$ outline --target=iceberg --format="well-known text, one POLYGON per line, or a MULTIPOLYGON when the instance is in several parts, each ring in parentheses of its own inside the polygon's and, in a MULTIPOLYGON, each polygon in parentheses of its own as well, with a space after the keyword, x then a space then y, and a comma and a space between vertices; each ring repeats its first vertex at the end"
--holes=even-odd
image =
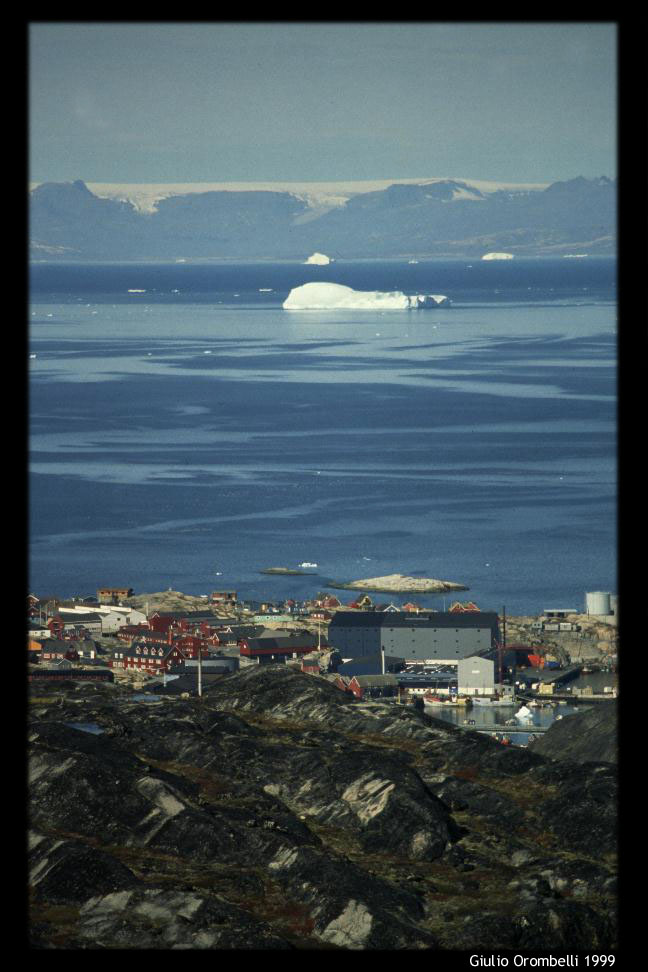
POLYGON ((314 252, 305 262, 306 264, 325 265, 330 264, 331 260, 327 255, 318 252, 314 252))
POLYGON ((480 258, 483 260, 505 260, 514 259, 514 255, 509 253, 501 252, 493 252, 485 254, 480 258))
POLYGON ((408 296, 401 292, 356 291, 344 284, 311 282, 292 289, 283 304, 283 308, 287 310, 398 310, 421 309, 449 305, 451 301, 444 295, 418 295, 408 296))

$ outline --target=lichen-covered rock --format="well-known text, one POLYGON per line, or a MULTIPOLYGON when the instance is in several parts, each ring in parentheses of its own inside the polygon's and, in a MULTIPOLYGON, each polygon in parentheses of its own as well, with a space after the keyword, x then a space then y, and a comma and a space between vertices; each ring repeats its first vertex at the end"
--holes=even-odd
POLYGON ((608 702, 599 702, 591 707, 554 722, 548 732, 538 736, 529 746, 533 752, 554 759, 575 762, 607 762, 616 764, 618 760, 618 706, 616 700, 608 702))
POLYGON ((358 703, 326 680, 276 665, 235 673, 208 687, 202 699, 169 699, 154 705, 140 704, 128 692, 99 691, 71 682, 43 688, 29 725, 31 934, 34 948, 315 948, 332 950, 498 948, 614 947, 616 780, 611 764, 555 762, 525 750, 504 747, 477 733, 460 731, 413 709, 385 703, 358 703), (80 731, 84 723, 96 723, 101 734, 80 731))

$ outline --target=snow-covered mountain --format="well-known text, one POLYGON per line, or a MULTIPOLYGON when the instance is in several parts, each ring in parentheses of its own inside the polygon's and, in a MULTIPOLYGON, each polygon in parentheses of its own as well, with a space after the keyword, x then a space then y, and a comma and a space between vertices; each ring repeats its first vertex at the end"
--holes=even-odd
POLYGON ((547 185, 499 183, 467 179, 420 179, 317 183, 231 183, 155 184, 43 183, 30 186, 30 235, 33 260, 139 260, 307 259, 308 253, 323 252, 337 259, 440 256, 476 256, 491 250, 526 255, 566 251, 577 244, 590 253, 611 253, 615 249, 616 183, 604 177, 590 180, 581 178, 547 185))

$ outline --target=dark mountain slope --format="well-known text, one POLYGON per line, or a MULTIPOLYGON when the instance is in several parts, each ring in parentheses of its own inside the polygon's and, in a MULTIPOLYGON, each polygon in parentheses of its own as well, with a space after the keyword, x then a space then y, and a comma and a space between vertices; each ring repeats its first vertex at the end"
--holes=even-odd
POLYGON ((357 702, 326 680, 277 665, 246 669, 209 686, 202 699, 169 698, 146 705, 119 687, 68 682, 35 687, 30 719, 30 882, 32 942, 36 947, 131 948, 557 949, 609 950, 614 947, 615 775, 611 766, 550 763, 539 754, 507 748, 486 737, 427 718, 410 707, 357 702), (99 724, 103 732, 96 736, 69 725, 82 722, 99 724))

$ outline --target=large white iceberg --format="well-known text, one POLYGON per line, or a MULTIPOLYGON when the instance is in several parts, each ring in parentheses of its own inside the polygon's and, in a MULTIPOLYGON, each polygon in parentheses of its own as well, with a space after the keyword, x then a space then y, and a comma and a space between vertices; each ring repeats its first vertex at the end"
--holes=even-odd
POLYGON ((313 265, 327 265, 331 263, 331 258, 324 254, 318 252, 314 252, 305 262, 306 264, 313 265))
POLYGON ((292 289, 282 307, 287 310, 393 310, 425 309, 451 303, 445 295, 418 295, 408 296, 401 292, 356 291, 345 285, 333 283, 311 282, 292 289))
POLYGON ((486 254, 481 257, 482 260, 505 260, 514 259, 514 255, 509 253, 501 252, 491 252, 486 254))

